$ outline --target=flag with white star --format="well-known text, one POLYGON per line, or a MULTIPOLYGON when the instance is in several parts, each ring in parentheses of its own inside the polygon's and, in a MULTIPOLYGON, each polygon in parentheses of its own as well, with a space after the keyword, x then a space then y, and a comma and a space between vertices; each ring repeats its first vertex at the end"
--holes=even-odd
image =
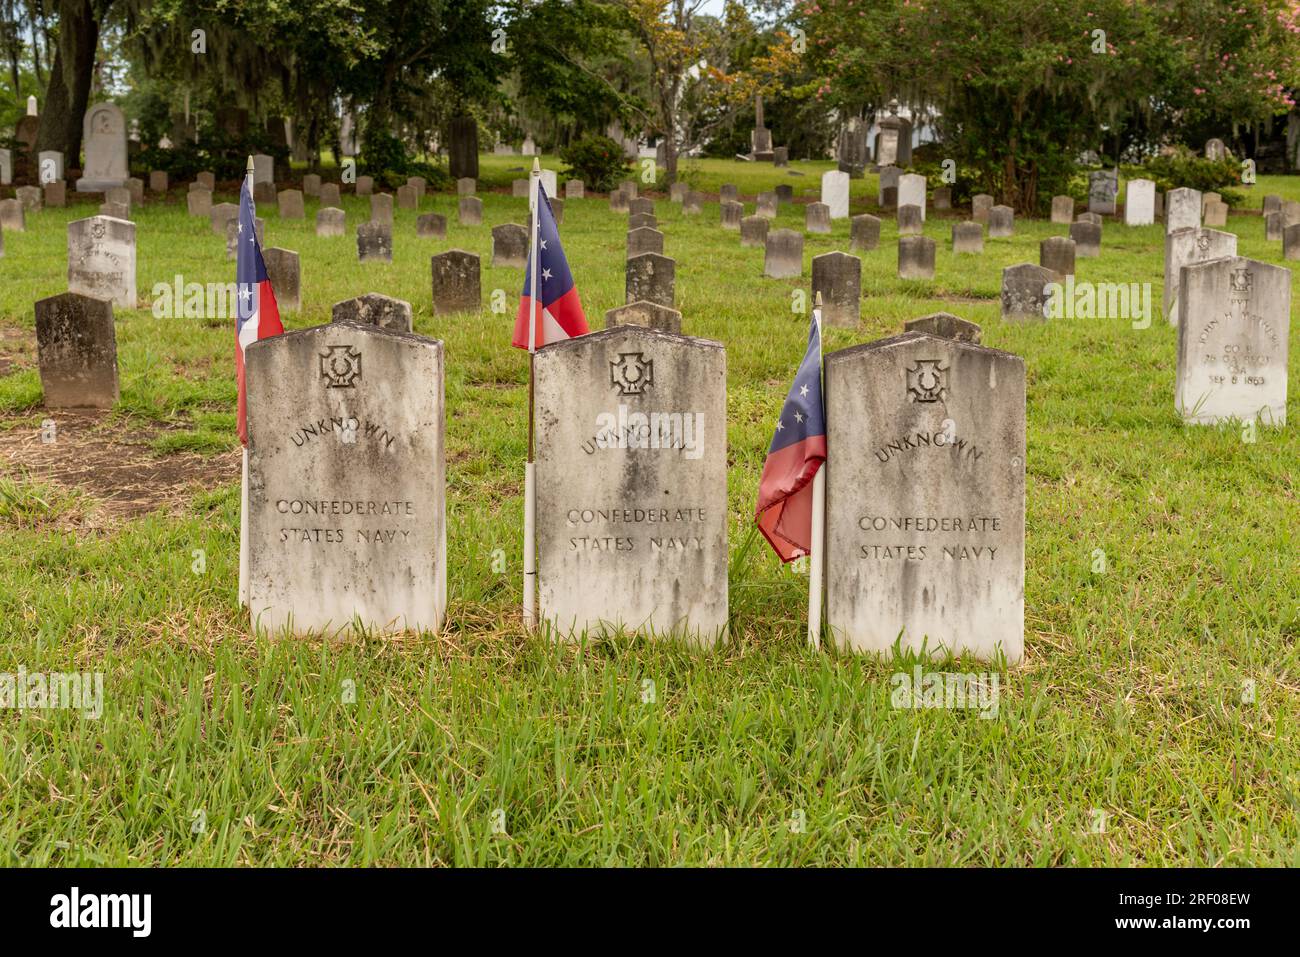
POLYGON ((283 330, 277 303, 266 269, 256 234, 256 218, 250 178, 245 177, 241 190, 237 229, 237 314, 235 356, 238 389, 237 410, 237 428, 241 444, 248 445, 244 351, 251 342, 281 334, 283 330))
POLYGON ((783 562, 790 562, 810 553, 812 540, 813 479, 826 458, 826 434, 822 395, 819 314, 816 310, 810 325, 807 349, 774 427, 774 434, 762 472, 755 516, 759 528, 783 562))
MULTIPOLYGON (((586 334, 589 330, 575 284, 561 245, 557 227, 543 186, 538 182, 538 229, 534 241, 538 242, 537 259, 538 272, 535 347, 586 334)), ((529 349, 529 320, 534 311, 533 302, 530 296, 533 258, 530 252, 512 343, 517 348, 529 349)))

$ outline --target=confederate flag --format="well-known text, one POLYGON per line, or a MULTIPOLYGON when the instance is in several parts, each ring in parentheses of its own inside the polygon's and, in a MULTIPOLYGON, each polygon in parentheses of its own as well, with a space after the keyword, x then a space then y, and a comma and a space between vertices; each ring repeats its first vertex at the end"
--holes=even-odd
POLYGON ((235 358, 238 388, 237 413, 237 427, 240 440, 245 447, 248 443, 244 350, 251 342, 281 334, 283 330, 277 303, 264 263, 255 228, 256 218, 250 177, 245 177, 242 185, 238 218, 237 255, 237 321, 235 358))
MULTIPOLYGON (((538 248, 537 252, 538 280, 537 324, 534 343, 536 347, 586 334, 589 330, 574 281, 561 246, 557 227, 543 185, 537 182, 538 248)), ((533 310, 533 301, 530 296, 533 257, 530 253, 512 343, 515 347, 529 349, 529 320, 533 310)))
POLYGON ((815 310, 810 327, 807 349, 781 411, 761 477, 755 516, 759 528, 784 563, 811 553, 813 479, 826 458, 826 441, 821 382, 821 346, 819 324, 819 310, 815 310))

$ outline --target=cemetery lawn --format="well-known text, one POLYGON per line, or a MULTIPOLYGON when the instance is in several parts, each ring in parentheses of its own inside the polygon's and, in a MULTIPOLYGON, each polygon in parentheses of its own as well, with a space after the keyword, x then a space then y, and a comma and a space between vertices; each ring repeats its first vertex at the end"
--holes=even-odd
MULTIPOLYGON (((449 615, 443 635, 296 641, 251 638, 238 605, 238 460, 231 324, 117 310, 121 405, 108 416, 46 415, 36 369, 32 302, 65 290, 65 224, 96 211, 89 202, 30 215, 27 233, 5 232, 0 294, 0 672, 103 671, 103 715, 95 721, 69 711, 0 711, 0 864, 29 865, 1300 865, 1300 500, 1300 347, 1292 315, 1290 423, 1286 429, 1184 428, 1173 408, 1176 331, 1160 319, 1163 228, 1105 224, 1101 258, 1079 260, 1078 280, 1152 283, 1151 327, 1134 330, 1129 319, 1077 319, 1015 327, 998 322, 1000 268, 1037 259, 1038 241, 1066 227, 1019 220, 1014 239, 986 239, 984 255, 953 258, 947 217, 933 211, 924 231, 939 242, 934 283, 897 280, 895 224, 886 217, 880 249, 864 254, 861 327, 825 331, 829 351, 899 332, 904 320, 942 309, 983 324, 985 344, 1024 356, 1028 379, 1026 661, 1001 675, 997 711, 891 708, 891 676, 914 663, 810 652, 804 646, 806 579, 749 538, 758 479, 774 420, 805 344, 806 316, 792 312, 792 292, 807 288, 811 255, 848 247, 848 221, 806 241, 802 280, 762 279, 762 254, 718 227, 717 184, 738 181, 750 214, 756 190, 789 181, 802 199, 830 164, 794 163, 791 170, 703 160, 687 176, 713 195, 698 218, 657 200, 686 331, 727 344, 732 642, 707 653, 625 637, 557 647, 526 635, 518 621, 527 356, 508 346, 522 271, 490 267, 490 225, 526 221, 526 202, 508 195, 518 157, 484 157, 484 226, 460 228, 448 193, 426 198, 420 211, 451 213, 447 241, 416 240, 414 211, 396 210, 393 264, 357 264, 354 232, 368 201, 347 195, 348 237, 317 239, 312 198, 304 221, 282 221, 266 207, 266 244, 300 251, 304 308, 290 328, 328 322, 331 303, 372 290, 411 301, 418 332, 447 342, 449 615), (428 256, 455 246, 483 255, 484 312, 474 316, 431 316, 428 256), (53 446, 37 437, 44 418, 60 424, 53 446)), ((235 268, 205 219, 186 217, 184 184, 137 210, 140 296, 149 300, 156 282, 232 282, 235 268)), ((625 223, 601 197, 567 203, 561 234, 591 325, 623 300, 625 223)), ((1279 262, 1256 211, 1266 192, 1300 200, 1300 178, 1260 178, 1245 213, 1229 217, 1241 255, 1279 262)), ((853 182, 853 212, 874 211, 875 177, 853 182)), ((803 229, 803 209, 784 205, 775 225, 803 229)), ((953 662, 949 670, 985 672, 978 662, 953 662)))

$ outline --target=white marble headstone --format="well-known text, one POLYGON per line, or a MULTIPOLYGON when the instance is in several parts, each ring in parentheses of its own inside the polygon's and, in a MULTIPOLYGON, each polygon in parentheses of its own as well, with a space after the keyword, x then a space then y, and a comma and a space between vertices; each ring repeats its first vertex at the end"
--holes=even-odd
POLYGON ((340 321, 256 341, 247 347, 249 491, 248 515, 249 605, 254 628, 277 632, 337 632, 359 619, 363 626, 384 632, 440 630, 446 606, 446 559, 444 405, 444 355, 442 342, 374 326, 340 321))
POLYGON ((924 175, 908 173, 900 176, 898 180, 898 208, 911 205, 919 208, 922 222, 926 219, 926 179, 924 175))
POLYGON ((543 347, 535 357, 538 586, 540 616, 563 637, 621 627, 636 632, 679 635, 708 645, 726 633, 728 613, 727 485, 725 351, 720 343, 662 332, 638 326, 619 326, 543 347))
POLYGON ((113 103, 103 102, 92 106, 85 114, 83 124, 83 140, 86 159, 82 176, 75 185, 78 192, 104 192, 111 188, 122 187, 130 174, 127 159, 126 126, 123 111, 113 103))
POLYGON ((826 609, 829 628, 840 647, 888 654, 901 633, 901 647, 934 655, 966 652, 987 660, 1003 653, 1010 664, 1019 661, 1023 654, 1026 415, 1025 362, 1017 355, 914 331, 825 356, 828 461, 826 539, 826 609))
POLYGON ((1285 426, 1291 293, 1291 269, 1234 255, 1182 267, 1180 285, 1176 407, 1188 424, 1213 424, 1229 420, 1254 421, 1271 426, 1285 426))
POLYGON ((849 200, 850 178, 849 174, 834 169, 823 174, 821 184, 821 202, 829 207, 831 220, 845 218, 849 215, 849 200))
POLYGON ((68 291, 110 301, 116 306, 133 310, 137 307, 136 284, 136 228, 133 222, 108 216, 98 215, 68 223, 67 229, 68 291))
POLYGON ((1167 192, 1165 208, 1165 222, 1167 234, 1180 229, 1201 227, 1202 195, 1199 190, 1181 187, 1167 192))
POLYGON ((1179 315, 1178 306, 1181 267, 1191 264, 1236 255, 1238 237, 1234 233, 1205 228, 1189 228, 1167 233, 1165 239, 1163 302, 1164 315, 1170 324, 1177 324, 1179 315))
POLYGON ((1126 225, 1131 226, 1152 225, 1155 221, 1155 183, 1147 179, 1135 179, 1126 182, 1126 195, 1124 215, 1126 225))

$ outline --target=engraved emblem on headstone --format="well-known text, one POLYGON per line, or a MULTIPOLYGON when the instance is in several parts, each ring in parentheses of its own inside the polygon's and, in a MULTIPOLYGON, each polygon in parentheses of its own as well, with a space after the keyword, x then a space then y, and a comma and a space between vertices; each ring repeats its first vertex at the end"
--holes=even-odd
POLYGON ((353 388, 361 375, 361 354, 350 345, 333 345, 327 347, 327 351, 320 355, 321 376, 327 381, 327 388, 353 388))
POLYGON ((1234 270, 1231 275, 1231 287, 1234 292, 1250 294, 1249 293, 1253 287, 1254 278, 1248 269, 1242 269, 1234 270))
POLYGON ((944 372, 948 368, 940 365, 941 360, 925 360, 917 359, 913 368, 907 371, 907 387, 910 398, 915 402, 934 402, 946 398, 946 386, 944 372))
POLYGON ((1204 234, 1199 235, 1196 241, 1198 248, 1203 251, 1208 249, 1211 243, 1210 235, 1204 234))
POLYGON ((641 395, 644 390, 653 384, 653 361, 645 358, 643 353, 620 353, 618 360, 611 360, 611 384, 618 389, 621 395, 641 395))

